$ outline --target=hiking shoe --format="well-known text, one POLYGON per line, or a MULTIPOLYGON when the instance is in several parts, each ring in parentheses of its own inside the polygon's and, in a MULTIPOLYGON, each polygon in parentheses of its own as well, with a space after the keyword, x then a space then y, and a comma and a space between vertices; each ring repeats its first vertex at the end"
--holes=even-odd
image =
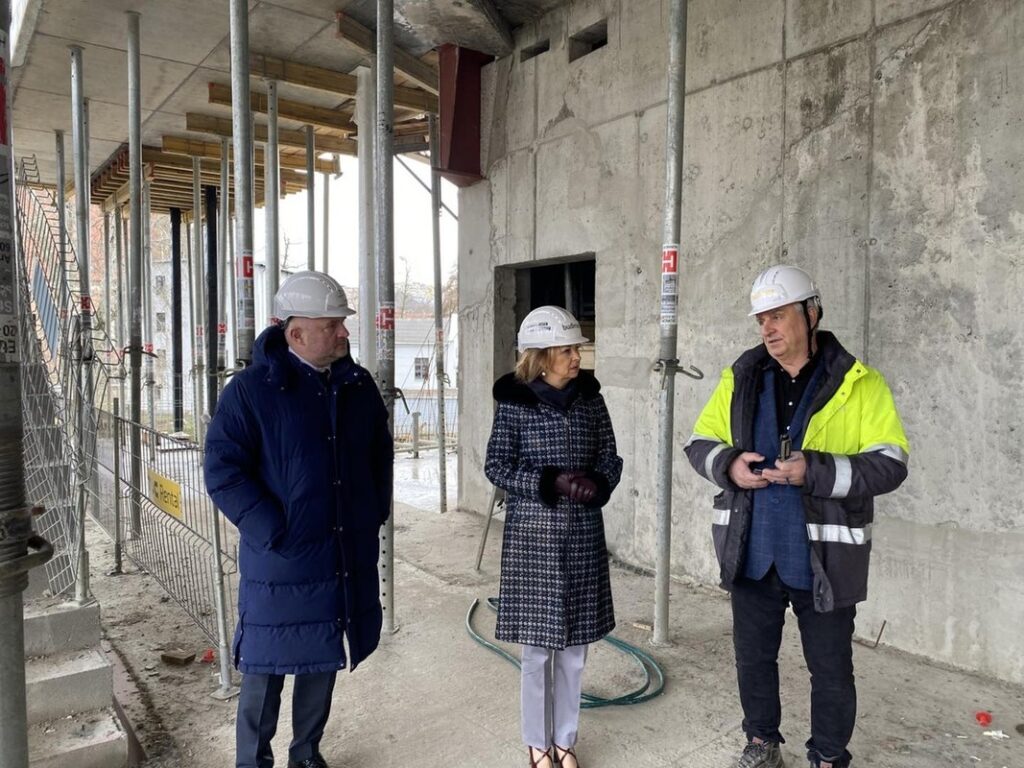
POLYGON ((779 744, 766 742, 761 743, 749 742, 745 748, 742 754, 732 768, 785 768, 779 744))

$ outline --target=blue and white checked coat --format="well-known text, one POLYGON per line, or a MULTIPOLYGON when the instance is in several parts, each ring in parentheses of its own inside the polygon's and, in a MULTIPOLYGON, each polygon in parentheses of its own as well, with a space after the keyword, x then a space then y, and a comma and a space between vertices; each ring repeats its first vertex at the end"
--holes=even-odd
POLYGON ((484 472, 490 481, 507 492, 496 638, 504 641, 557 649, 596 642, 611 631, 615 624, 603 522, 601 509, 620 480, 622 460, 617 454, 614 433, 598 380, 583 370, 576 379, 579 396, 565 413, 539 400, 535 393, 508 373, 493 386, 498 406, 488 446, 484 472), (598 496, 588 505, 571 501, 554 493, 554 477, 566 470, 583 470, 598 484, 598 496))

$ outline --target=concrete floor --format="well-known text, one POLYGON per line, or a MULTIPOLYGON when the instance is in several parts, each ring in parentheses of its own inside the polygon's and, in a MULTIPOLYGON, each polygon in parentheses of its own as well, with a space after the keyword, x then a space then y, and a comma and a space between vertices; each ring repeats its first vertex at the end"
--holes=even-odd
MULTIPOLYGON (((518 734, 518 674, 511 665, 471 641, 464 626, 470 603, 496 593, 501 525, 492 528, 481 573, 472 570, 483 519, 461 511, 442 516, 433 511, 437 461, 429 452, 419 461, 400 457, 397 468, 396 555, 398 633, 383 639, 380 649, 353 674, 340 674, 332 716, 322 749, 332 768, 527 765, 518 734)), ((651 577, 615 567, 613 576, 619 637, 652 652, 667 673, 665 694, 642 705, 586 710, 582 717, 579 751, 583 766, 726 767, 743 741, 732 661, 728 601, 719 589, 677 582, 672 585, 672 648, 651 648, 648 642, 654 589, 651 577)), ((967 767, 1023 768, 1024 759, 1024 689, 932 665, 883 646, 876 649, 856 646, 861 714, 851 748, 857 765, 884 768, 967 767), (1009 738, 986 736, 973 717, 980 708, 993 713, 992 730, 1002 730, 1009 738)), ((119 695, 149 756, 145 768, 233 766, 233 703, 213 700, 212 666, 170 667, 159 662, 159 650, 175 646, 202 651, 209 643, 151 577, 133 568, 126 577, 104 577, 110 544, 93 532, 94 588, 102 607, 109 653, 120 659, 132 680, 122 680, 119 695)), ((782 656, 785 756, 789 766, 802 766, 808 716, 808 685, 794 624, 787 625, 782 656)), ((603 643, 594 649, 587 667, 586 690, 609 697, 635 688, 640 676, 627 658, 603 643)), ((285 765, 288 733, 287 689, 281 729, 274 745, 279 765, 285 765)), ((480 607, 473 623, 484 635, 493 631, 493 613, 480 607)))

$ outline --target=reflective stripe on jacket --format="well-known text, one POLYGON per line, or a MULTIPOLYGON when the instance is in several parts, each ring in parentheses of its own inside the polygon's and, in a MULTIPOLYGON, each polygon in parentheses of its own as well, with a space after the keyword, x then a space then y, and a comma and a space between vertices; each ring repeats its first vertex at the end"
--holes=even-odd
MULTIPOLYGON (((909 446, 889 388, 881 374, 850 355, 830 332, 818 331, 817 337, 826 376, 812 403, 802 448, 807 465, 803 497, 813 572, 815 609, 823 612, 861 602, 866 597, 874 496, 895 490, 906 478, 909 446)), ((714 500, 713 535, 723 586, 727 588, 742 572, 751 520, 752 492, 737 488, 728 477, 729 466, 740 453, 753 450, 753 425, 761 372, 773 362, 762 344, 742 354, 725 372, 701 414, 684 450, 697 473, 724 489, 714 500)))

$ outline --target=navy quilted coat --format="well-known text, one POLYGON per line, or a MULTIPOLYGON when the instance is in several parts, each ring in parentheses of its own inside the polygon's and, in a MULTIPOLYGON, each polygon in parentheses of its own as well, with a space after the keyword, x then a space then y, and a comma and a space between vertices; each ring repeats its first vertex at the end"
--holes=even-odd
POLYGON ((558 649, 595 642, 613 630, 615 623, 601 507, 619 482, 622 467, 609 415, 596 378, 582 370, 576 380, 579 396, 565 412, 539 400, 532 390, 509 374, 496 381, 493 392, 498 404, 485 460, 485 474, 493 484, 507 492, 496 637, 504 641, 558 649), (553 489, 555 475, 564 470, 583 470, 598 484, 598 496, 588 506, 556 495, 553 489))
POLYGON ((233 377, 223 393, 207 434, 205 469, 207 489, 216 504, 240 531, 239 621, 234 640, 234 663, 243 673, 298 674, 338 670, 347 664, 341 636, 346 633, 352 669, 377 648, 382 621, 378 584, 379 529, 389 514, 392 483, 393 449, 385 408, 371 375, 347 357, 334 363, 328 381, 289 352, 281 329, 273 326, 262 333, 254 346, 254 364, 233 377))

